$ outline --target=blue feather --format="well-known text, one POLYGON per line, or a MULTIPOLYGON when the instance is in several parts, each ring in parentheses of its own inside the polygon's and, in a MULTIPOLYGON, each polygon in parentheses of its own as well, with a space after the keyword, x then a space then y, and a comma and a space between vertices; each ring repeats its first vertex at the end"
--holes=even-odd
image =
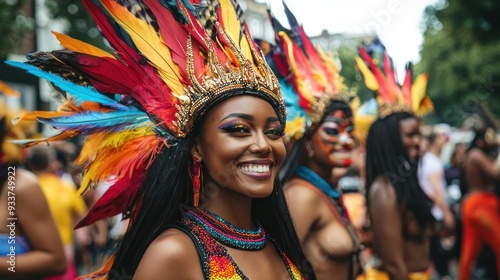
POLYGON ((78 105, 85 101, 89 101, 99 103, 104 106, 116 109, 116 110, 129 111, 133 108, 135 109, 135 107, 129 107, 122 104, 106 96, 99 93, 95 88, 88 86, 81 86, 68 81, 57 75, 44 71, 40 69, 35 66, 27 64, 17 61, 5 61, 6 64, 26 70, 27 72, 39 77, 47 80, 55 84, 59 88, 69 93, 74 98, 74 102, 78 105))
POLYGON ((89 111, 86 112, 69 116, 65 116, 54 118, 37 118, 40 122, 54 127, 60 130, 78 130, 85 134, 94 133, 97 131, 118 131, 139 126, 148 125, 147 122, 153 125, 147 115, 140 111, 132 113, 123 111, 105 112, 93 112, 89 111))
POLYGON ((299 104, 299 98, 290 84, 283 80, 279 80, 282 95, 285 102, 287 113, 287 122, 290 122, 296 118, 303 117, 307 120, 309 119, 308 116, 304 110, 299 104))

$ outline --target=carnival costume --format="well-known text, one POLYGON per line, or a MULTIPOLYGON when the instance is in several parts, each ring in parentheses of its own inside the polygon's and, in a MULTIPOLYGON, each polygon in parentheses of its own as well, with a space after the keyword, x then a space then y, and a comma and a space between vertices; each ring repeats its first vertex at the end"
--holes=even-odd
MULTIPOLYGON (((123 213, 127 216, 134 215, 141 202, 137 195, 150 165, 163 148, 175 145, 189 134, 206 112, 222 101, 233 96, 250 95, 264 99, 272 105, 282 125, 285 125, 286 114, 279 84, 251 36, 243 19, 243 13, 236 0, 173 0, 114 1, 110 0, 83 0, 84 4, 113 49, 111 53, 62 34, 53 32, 65 49, 51 52, 38 52, 29 54, 27 63, 11 61, 6 62, 52 82, 65 98, 57 112, 36 112, 25 114, 21 119, 37 120, 62 131, 57 135, 34 141, 19 141, 20 144, 32 145, 41 142, 67 139, 80 134, 86 138, 76 164, 86 164, 79 194, 110 178, 114 183, 102 196, 77 227, 85 226, 101 219, 123 213)), ((192 177, 194 197, 189 202, 195 207, 176 225, 189 235, 196 243, 205 279, 246 279, 220 243, 246 250, 260 250, 270 238, 262 231, 255 233, 241 232, 215 216, 197 208, 201 189, 200 164, 193 159, 189 172, 192 177)), ((294 280, 303 278, 284 253, 274 244, 294 280)))
MULTIPOLYGON (((393 114, 402 113, 407 113, 419 117, 423 116, 433 110, 433 105, 431 100, 426 94, 426 89, 428 77, 427 73, 423 73, 413 80, 412 66, 410 62, 406 66, 406 74, 403 82, 401 86, 398 84, 394 67, 392 60, 387 53, 384 45, 377 39, 369 45, 358 48, 359 53, 359 57, 356 57, 356 67, 364 76, 365 85, 374 92, 377 108, 377 118, 383 119, 393 114)), ((371 265, 364 266, 364 274, 357 279, 360 280, 382 280, 389 279, 389 274, 384 271, 378 270, 371 265)), ((409 279, 414 280, 431 280, 431 270, 418 272, 409 272, 409 279)), ((368 101, 364 110, 369 115, 373 115, 373 101, 368 101)))
MULTIPOLYGON (((292 151, 296 145, 301 145, 300 141, 316 131, 324 117, 325 111, 333 102, 342 102, 351 107, 352 94, 350 94, 340 75, 340 63, 331 56, 320 49, 315 47, 287 6, 283 3, 288 20, 292 30, 285 29, 277 19, 270 14, 269 16, 275 31, 277 46, 272 46, 266 56, 271 67, 274 71, 281 85, 287 111, 286 135, 287 149, 292 151)), ((360 246, 356 231, 353 227, 343 203, 341 194, 326 181, 313 171, 305 166, 298 166, 300 158, 289 157, 295 163, 285 164, 282 169, 294 172, 280 177, 284 180, 293 175, 293 179, 288 180, 287 185, 295 182, 312 190, 323 200, 338 221, 346 230, 353 243, 354 252, 348 258, 350 266, 349 273, 353 275, 354 262, 356 262, 360 246)), ((354 141, 350 139, 348 145, 352 148, 354 141)))
MULTIPOLYGON (((477 191, 477 190, 465 196, 462 203, 462 234, 459 270, 460 279, 470 279, 472 272, 474 263, 485 246, 489 246, 495 255, 497 272, 500 272, 500 199, 497 194, 487 191, 477 191)), ((485 130, 484 138, 488 145, 498 145, 497 135, 496 131, 500 130, 500 121, 490 110, 486 104, 480 104, 479 109, 475 112, 482 121, 476 124, 475 130, 485 130)))

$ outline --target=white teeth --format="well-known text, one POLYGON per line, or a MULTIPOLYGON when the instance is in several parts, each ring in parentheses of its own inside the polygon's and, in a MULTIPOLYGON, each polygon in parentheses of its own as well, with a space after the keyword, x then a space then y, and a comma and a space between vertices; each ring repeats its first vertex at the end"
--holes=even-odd
POLYGON ((268 172, 269 172, 270 168, 270 166, 268 165, 244 165, 238 167, 244 171, 249 172, 261 173, 268 172))

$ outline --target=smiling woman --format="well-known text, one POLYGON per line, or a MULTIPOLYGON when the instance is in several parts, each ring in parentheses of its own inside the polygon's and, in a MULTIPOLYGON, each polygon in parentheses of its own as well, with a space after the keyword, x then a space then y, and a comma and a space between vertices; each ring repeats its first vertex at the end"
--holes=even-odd
POLYGON ((216 196, 206 202, 210 205, 227 205, 227 203, 219 203, 218 200, 223 198, 228 191, 230 196, 238 193, 245 197, 246 203, 242 201, 236 203, 243 203, 249 205, 252 197, 257 198, 267 197, 272 193, 277 172, 286 155, 283 139, 284 129, 271 105, 263 99, 250 96, 238 96, 227 100, 216 106, 207 116, 200 135, 195 142, 193 153, 203 164, 205 173, 208 173, 208 182, 223 187, 216 196))
POLYGON ((85 5, 114 50, 111 54, 61 34, 56 34, 66 50, 30 54, 28 63, 9 62, 56 84, 67 98, 60 112, 29 113, 25 118, 35 118, 62 130, 61 134, 43 141, 66 138, 81 134, 86 137, 80 157, 82 164, 87 164, 81 192, 112 177, 111 186, 78 226, 82 226, 100 219, 122 213, 131 222, 116 252, 94 276, 109 279, 269 279, 316 279, 300 248, 277 175, 286 153, 283 140, 286 111, 278 82, 248 31, 237 2, 232 0, 204 1, 139 1, 83 0, 85 5))

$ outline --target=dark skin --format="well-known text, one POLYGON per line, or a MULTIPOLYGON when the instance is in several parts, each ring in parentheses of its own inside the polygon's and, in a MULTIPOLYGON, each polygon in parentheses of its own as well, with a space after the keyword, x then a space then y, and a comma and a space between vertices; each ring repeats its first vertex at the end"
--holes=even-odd
MULTIPOLYGON (((207 200, 200 206, 222 217, 236 227, 254 230, 255 226, 251 218, 251 199, 269 196, 274 191, 274 180, 286 154, 282 137, 283 131, 273 107, 262 99, 245 95, 227 99, 208 112, 201 134, 192 150, 192 155, 202 161, 209 175, 204 178, 213 188, 207 200), (257 173, 248 171, 251 165, 260 165, 264 169, 257 173)), ((168 229, 152 242, 141 260, 134 279, 203 279, 201 266, 194 244, 188 236, 176 229, 168 229)), ((249 279, 289 279, 290 277, 283 262, 273 246, 269 241, 264 249, 257 251, 240 250, 226 247, 230 256, 249 279)))
MULTIPOLYGON (((431 231, 426 229, 424 230, 420 229, 414 217, 398 202, 395 190, 391 183, 384 176, 380 175, 376 179, 371 187, 369 194, 370 204, 368 209, 370 214, 376 253, 381 258, 382 262, 381 266, 377 268, 388 273, 391 280, 409 280, 409 272, 418 272, 425 271, 429 266, 429 242, 431 231)), ((407 149, 412 160, 418 160, 418 148, 420 140, 419 125, 417 118, 404 119, 400 123, 400 133, 403 144, 407 149)))
POLYGON ((493 192, 494 183, 500 181, 500 166, 496 165, 493 160, 486 155, 499 145, 495 143, 489 143, 484 139, 480 139, 477 148, 473 148, 466 156, 465 161, 465 174, 467 179, 469 190, 468 188, 469 193, 474 192, 493 192))
MULTIPOLYGON (((25 236, 29 241, 31 248, 29 252, 16 256, 15 274, 7 269, 11 266, 8 264, 9 257, 5 256, 0 256, 0 278, 26 279, 63 273, 66 268, 66 260, 61 239, 54 220, 51 214, 45 197, 38 183, 38 179, 30 172, 16 168, 15 173, 15 179, 11 180, 15 183, 14 196, 8 186, 8 180, 4 185, 0 194, 0 217, 4 222, 10 217, 7 212, 7 202, 13 200, 8 197, 15 197, 15 213, 17 218, 15 230, 16 237, 25 236)), ((9 228, 3 225, 0 229, 0 233, 5 234, 9 234, 9 228)))
MULTIPOLYGON (((313 268, 317 279, 331 279, 334 274, 336 279, 347 279, 349 272, 349 262, 354 249, 352 240, 341 220, 339 214, 333 207, 330 201, 326 200, 318 193, 317 188, 308 182, 299 178, 293 178, 286 184, 285 194, 298 237, 306 256, 313 268)), ((352 120, 346 117, 344 111, 338 110, 331 113, 313 134, 306 147, 308 154, 305 165, 328 182, 334 168, 343 167, 350 163, 350 154, 354 143, 352 135, 352 120)))

